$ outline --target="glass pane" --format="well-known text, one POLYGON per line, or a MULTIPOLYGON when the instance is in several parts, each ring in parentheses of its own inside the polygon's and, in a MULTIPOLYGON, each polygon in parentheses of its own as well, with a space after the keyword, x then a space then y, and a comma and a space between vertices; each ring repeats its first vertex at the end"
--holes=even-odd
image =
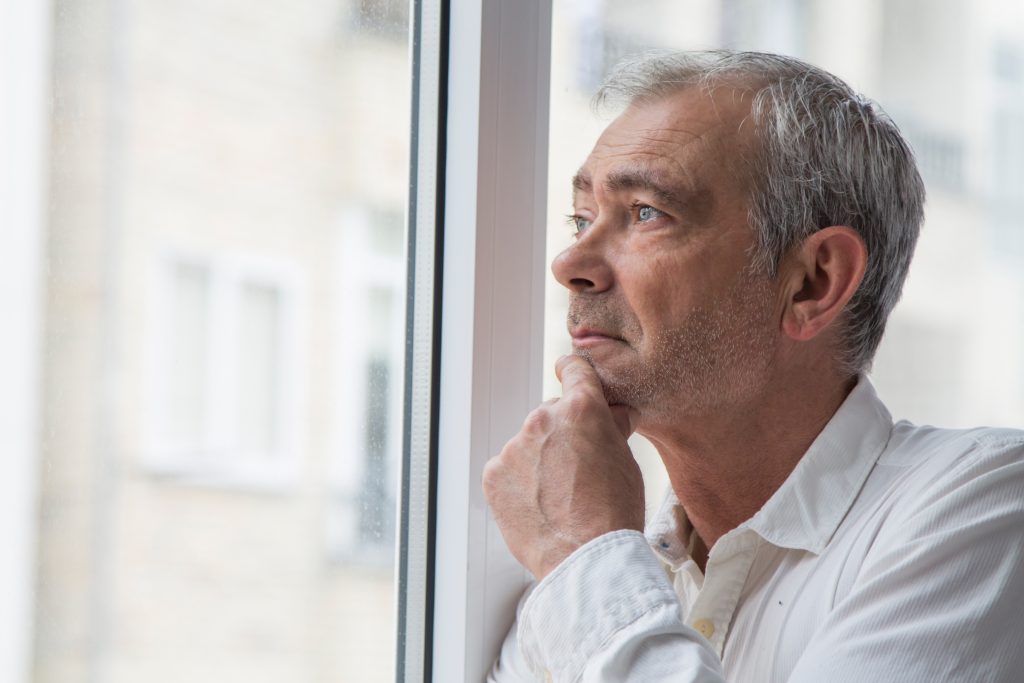
POLYGON ((179 263, 175 265, 171 285, 170 316, 175 333, 169 337, 170 356, 167 361, 167 394, 165 401, 168 431, 162 436, 172 443, 198 451, 202 446, 202 437, 205 427, 205 404, 203 387, 207 380, 207 346, 209 306, 209 279, 206 269, 192 264, 179 263))
MULTIPOLYGON (((895 417, 948 426, 988 424, 1024 426, 1024 268, 1024 224, 1024 8, 1012 0, 925 2, 921 0, 894 0, 848 3, 813 0, 559 0, 554 3, 548 254, 550 260, 571 242, 564 218, 571 208, 570 179, 609 120, 593 116, 587 104, 609 69, 624 55, 657 48, 688 49, 730 48, 780 52, 802 58, 833 72, 882 105, 898 123, 915 150, 929 192, 925 223, 901 302, 892 315, 870 377, 895 417)), ((571 348, 565 331, 566 295, 552 280, 547 290, 546 367, 571 348)), ((660 500, 666 481, 657 453, 637 437, 634 448, 647 479, 649 504, 660 500)), ((558 392, 552 373, 546 372, 545 396, 558 392)))
POLYGON ((401 444, 405 279, 405 228, 411 95, 408 3, 382 0, 164 2, 160 0, 55 0, 52 15, 52 112, 46 249, 47 253, 38 552, 31 680, 42 683, 391 681, 395 670, 395 503, 401 444))
POLYGON ((278 389, 281 359, 279 339, 283 321, 281 313, 281 294, 275 287, 247 284, 241 290, 241 316, 238 346, 239 371, 238 376, 238 431, 242 457, 272 457, 276 455, 280 414, 278 389))

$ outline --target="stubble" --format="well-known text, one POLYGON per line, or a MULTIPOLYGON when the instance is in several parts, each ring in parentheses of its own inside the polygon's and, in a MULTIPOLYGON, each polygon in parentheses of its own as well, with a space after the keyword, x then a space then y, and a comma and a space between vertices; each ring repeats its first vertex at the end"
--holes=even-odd
POLYGON ((775 294, 768 279, 744 272, 733 287, 720 298, 694 308, 678 326, 652 338, 645 335, 633 317, 619 310, 613 302, 596 298, 573 297, 569 313, 570 324, 588 324, 619 332, 634 354, 630 362, 615 366, 597 361, 586 348, 574 351, 595 367, 608 403, 629 405, 649 418, 677 417, 687 414, 705 414, 717 407, 734 406, 747 400, 763 385, 771 364, 777 339, 772 303, 775 294))

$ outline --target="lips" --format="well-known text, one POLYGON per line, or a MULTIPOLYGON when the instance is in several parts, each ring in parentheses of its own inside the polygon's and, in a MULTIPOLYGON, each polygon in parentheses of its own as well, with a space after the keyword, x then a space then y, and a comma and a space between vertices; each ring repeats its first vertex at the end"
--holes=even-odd
POLYGON ((569 330, 575 347, 584 347, 609 342, 617 342, 624 343, 623 339, 610 331, 593 328, 581 327, 569 330))
POLYGON ((581 294, 571 294, 566 320, 568 333, 572 336, 573 346, 578 348, 612 342, 616 342, 630 346, 643 335, 634 318, 623 305, 618 304, 608 296, 597 296, 581 294))
POLYGON ((594 328, 578 327, 569 331, 573 339, 580 339, 590 337, 603 337, 621 341, 621 338, 608 331, 594 328))

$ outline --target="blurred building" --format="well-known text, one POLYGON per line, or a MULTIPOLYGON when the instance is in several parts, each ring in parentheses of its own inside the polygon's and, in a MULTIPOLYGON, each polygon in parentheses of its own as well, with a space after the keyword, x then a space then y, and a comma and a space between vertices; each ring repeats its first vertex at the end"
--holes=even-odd
POLYGON ((145 0, 58 1, 56 8, 45 372, 44 442, 34 680, 48 683, 87 681, 381 681, 393 678, 394 589, 392 575, 404 322, 404 230, 410 102, 407 9, 403 3, 341 1, 166 3, 145 0))

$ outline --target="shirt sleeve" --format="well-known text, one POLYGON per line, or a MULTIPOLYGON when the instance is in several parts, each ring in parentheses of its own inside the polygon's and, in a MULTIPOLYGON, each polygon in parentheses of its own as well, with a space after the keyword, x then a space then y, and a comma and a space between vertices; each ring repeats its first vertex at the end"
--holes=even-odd
POLYGON ((539 679, 530 669, 525 660, 518 643, 517 632, 517 626, 525 603, 531 593, 536 587, 536 582, 527 587, 519 602, 517 609, 516 620, 513 624, 503 643, 499 656, 486 679, 486 683, 542 683, 543 679, 539 679))
MULTIPOLYGON (((514 629, 519 652, 508 656, 518 658, 521 672, 530 671, 534 679, 493 677, 495 683, 541 681, 603 683, 724 683, 719 659, 702 636, 682 622, 681 605, 661 565, 641 533, 634 531, 616 531, 602 536, 581 547, 539 583, 525 601, 514 629)), ((511 633, 502 657, 513 648, 511 633)))
POLYGON ((895 680, 911 683, 938 681, 979 681, 1007 683, 1019 682, 1024 671, 1024 467, 1024 444, 1019 442, 978 444, 988 453, 956 463, 923 490, 910 506, 896 511, 878 535, 852 589, 836 605, 795 666, 788 683, 854 683, 895 680))

